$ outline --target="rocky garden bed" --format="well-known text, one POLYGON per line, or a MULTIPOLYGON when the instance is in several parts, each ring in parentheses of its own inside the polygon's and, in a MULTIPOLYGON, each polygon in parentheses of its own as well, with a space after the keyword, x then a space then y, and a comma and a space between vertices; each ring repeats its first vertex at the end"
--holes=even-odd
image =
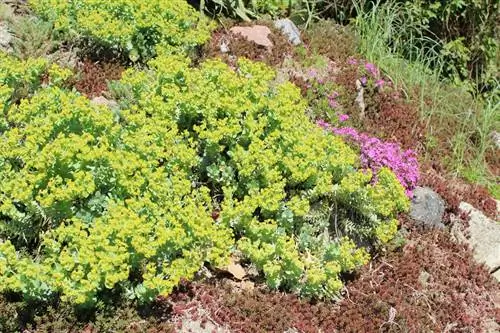
MULTIPOLYGON (((80 0, 75 8, 63 1, 32 0, 2 3, 0 18, 0 96, 4 107, 0 125, 0 332, 489 332, 500 332, 500 239, 499 206, 492 189, 455 175, 446 157, 456 153, 453 137, 463 126, 452 117, 422 117, 422 103, 437 106, 440 102, 394 80, 384 68, 366 59, 357 46, 359 42, 352 28, 321 21, 301 30, 289 19, 241 21, 224 18, 211 22, 183 0, 143 5, 119 0, 109 8, 100 3, 80 0)), ((489 170, 498 178, 498 146, 488 146, 483 155, 489 170)))

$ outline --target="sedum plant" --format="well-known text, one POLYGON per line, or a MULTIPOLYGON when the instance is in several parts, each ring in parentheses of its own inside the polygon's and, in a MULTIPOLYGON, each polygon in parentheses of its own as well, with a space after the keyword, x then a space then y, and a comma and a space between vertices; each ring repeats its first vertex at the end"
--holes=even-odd
POLYGON ((257 267, 270 287, 287 289, 310 297, 327 297, 337 294, 342 287, 340 275, 366 263, 370 256, 362 244, 380 244, 391 240, 397 229, 396 215, 409 207, 404 189, 390 169, 377 170, 377 182, 372 182, 372 174, 362 169, 358 155, 339 137, 330 134, 310 122, 304 113, 306 105, 298 89, 290 83, 276 84, 274 71, 262 64, 240 60, 235 71, 219 61, 208 61, 194 69, 183 56, 162 56, 150 61, 148 70, 128 69, 120 81, 112 83, 121 109, 113 111, 104 106, 92 105, 87 98, 53 84, 37 91, 33 95, 7 107, 4 116, 6 127, 0 136, 0 291, 19 292, 27 299, 44 300, 59 295, 66 301, 82 305, 94 305, 105 290, 118 290, 141 301, 151 301, 156 295, 167 295, 183 279, 190 279, 205 264, 220 268, 235 251, 257 267))
POLYGON ((78 0, 74 1, 58 0, 30 0, 29 3, 38 15, 54 24, 55 30, 67 35, 71 38, 78 37, 87 39, 123 53, 133 61, 141 60, 143 61, 155 56, 159 50, 171 52, 183 52, 205 42, 209 37, 210 23, 199 15, 185 0, 171 0, 167 1, 159 0, 146 1, 136 0, 116 0, 112 1, 90 0, 78 0))

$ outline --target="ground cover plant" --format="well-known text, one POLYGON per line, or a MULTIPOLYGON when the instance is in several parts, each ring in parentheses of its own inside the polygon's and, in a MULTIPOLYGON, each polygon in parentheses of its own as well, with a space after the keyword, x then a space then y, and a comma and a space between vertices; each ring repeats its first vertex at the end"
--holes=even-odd
POLYGON ((499 287, 482 267, 474 262, 467 248, 454 243, 447 234, 440 231, 419 231, 411 226, 411 221, 405 221, 405 226, 409 228, 408 243, 398 251, 374 261, 363 268, 358 278, 347 286, 346 297, 338 304, 327 302, 306 302, 293 295, 259 290, 241 290, 238 286, 225 281, 218 283, 192 284, 178 292, 175 312, 184 313, 200 307, 208 310, 204 319, 228 324, 232 332, 284 332, 295 329, 300 332, 395 332, 413 332, 474 331, 486 332, 491 323, 500 320, 500 313, 491 299, 500 296, 499 287))

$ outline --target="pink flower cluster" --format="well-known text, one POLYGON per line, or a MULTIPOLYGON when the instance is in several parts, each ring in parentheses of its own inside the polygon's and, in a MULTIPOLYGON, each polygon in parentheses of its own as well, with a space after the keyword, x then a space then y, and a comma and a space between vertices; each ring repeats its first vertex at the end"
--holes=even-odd
POLYGON ((416 186, 419 178, 419 167, 415 152, 412 150, 403 151, 398 143, 385 142, 377 138, 368 135, 364 133, 360 133, 355 129, 350 127, 336 128, 322 120, 318 120, 317 125, 335 134, 344 136, 359 146, 360 150, 362 167, 366 169, 371 169, 374 176, 380 168, 387 167, 392 170, 400 182, 406 190, 406 194, 409 198, 413 197, 413 190, 416 186))
POLYGON ((365 69, 370 73, 372 77, 376 78, 380 76, 380 73, 377 67, 372 63, 366 63, 365 65, 365 69))
POLYGON ((338 92, 334 91, 334 92, 327 96, 329 106, 333 109, 337 108, 339 105, 338 101, 335 99, 339 96, 338 92))
MULTIPOLYGON (((377 68, 375 64, 361 60, 358 60, 354 58, 349 58, 347 61, 348 64, 357 66, 361 64, 362 66, 364 63, 364 69, 369 76, 373 79, 375 80, 375 87, 379 89, 380 89, 385 85, 390 83, 381 78, 381 74, 379 69, 377 68)), ((368 83, 368 79, 365 75, 360 78, 362 85, 366 87, 367 83, 368 83)))
POLYGON ((348 120, 349 119, 349 115, 345 114, 339 114, 338 117, 339 122, 344 122, 348 120))

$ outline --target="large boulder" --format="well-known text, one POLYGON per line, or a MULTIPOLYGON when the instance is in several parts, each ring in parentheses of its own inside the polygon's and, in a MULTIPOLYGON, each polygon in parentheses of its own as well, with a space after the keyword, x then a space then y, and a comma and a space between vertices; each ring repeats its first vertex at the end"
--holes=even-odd
POLYGON ((439 195, 430 188, 426 187, 417 187, 414 191, 414 196, 411 203, 410 217, 425 227, 430 228, 444 228, 444 224, 442 222, 442 217, 445 210, 445 202, 439 195))
POLYGON ((459 219, 454 220, 451 230, 453 236, 459 241, 467 243, 473 250, 474 259, 480 263, 484 263, 495 278, 500 281, 500 224, 484 215, 482 212, 466 202, 461 202, 459 206, 460 210, 469 213, 470 219, 466 222, 459 219))

